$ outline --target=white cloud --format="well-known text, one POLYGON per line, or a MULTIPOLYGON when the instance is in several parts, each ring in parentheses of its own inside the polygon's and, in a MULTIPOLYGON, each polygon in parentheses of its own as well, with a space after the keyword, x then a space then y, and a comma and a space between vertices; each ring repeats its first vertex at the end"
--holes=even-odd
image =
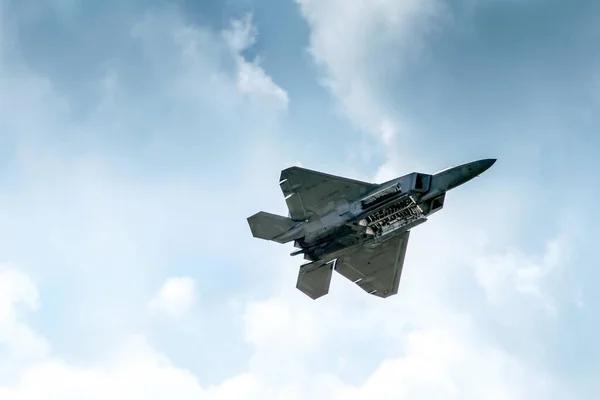
MULTIPOLYGON (((169 358, 153 349, 141 335, 124 335, 113 348, 91 363, 79 365, 50 354, 20 367, 14 384, 0 384, 0 397, 9 400, 47 400, 84 397, 94 399, 122 397, 133 399, 163 399, 167 398, 224 400, 229 398, 250 399, 270 398, 279 399, 356 399, 372 396, 383 399, 393 399, 403 396, 419 399, 436 398, 477 399, 486 398, 509 399, 552 398, 551 384, 510 355, 491 346, 465 325, 457 324, 440 329, 415 329, 408 333, 396 332, 399 347, 387 349, 392 355, 401 349, 402 355, 389 357, 374 370, 362 384, 346 382, 310 364, 310 354, 319 350, 316 342, 306 338, 331 335, 326 326, 341 325, 331 340, 341 340, 348 335, 356 346, 355 333, 349 326, 353 324, 347 308, 339 309, 341 315, 329 314, 329 321, 323 319, 321 324, 306 324, 307 320, 302 314, 322 317, 320 309, 331 307, 325 304, 315 308, 306 306, 315 302, 297 302, 282 298, 264 303, 250 304, 245 325, 246 334, 254 347, 254 360, 263 362, 251 364, 248 371, 209 387, 202 386, 191 372, 173 365, 169 358), (287 348, 276 345, 282 340, 287 341, 287 348), (292 348, 299 337, 300 350, 292 348), (285 374, 286 368, 295 373, 285 374)), ((8 269, 0 278, 0 286, 14 284, 16 275, 26 289, 18 292, 35 291, 35 287, 24 275, 8 269)), ((368 313, 356 315, 359 324, 371 324, 376 322, 368 313)), ((367 355, 374 347, 368 340, 361 344, 361 352, 367 355)), ((12 305, 9 312, 15 322, 20 316, 12 305)), ((343 305, 343 300, 333 302, 334 308, 343 305)), ((330 357, 334 352, 321 353, 323 359, 330 357)))
POLYGON ((223 35, 230 47, 236 54, 236 60, 238 68, 237 77, 237 86, 239 91, 244 94, 249 94, 256 93, 268 98, 276 99, 283 107, 287 107, 289 100, 286 92, 273 82, 272 78, 260 67, 258 58, 249 62, 240 53, 252 46, 256 42, 257 31, 252 22, 252 16, 248 15, 241 19, 232 21, 230 28, 224 31, 223 35))
POLYGON ((154 63, 162 68, 176 66, 175 74, 170 78, 174 81, 166 95, 176 96, 177 101, 188 100, 188 107, 195 105, 195 110, 212 111, 222 115, 237 112, 249 102, 262 112, 279 111, 287 107, 288 97, 284 89, 277 85, 259 64, 259 59, 249 60, 242 53, 254 44, 256 32, 250 15, 238 20, 233 20, 228 28, 218 34, 204 28, 185 23, 179 13, 168 8, 153 12, 147 12, 144 18, 137 22, 132 29, 132 35, 142 42, 147 56, 154 63))
POLYGON ((548 242, 545 253, 540 257, 533 257, 515 249, 510 249, 503 253, 482 255, 474 260, 475 273, 478 281, 484 290, 489 301, 495 305, 503 305, 509 304, 514 307, 515 296, 525 296, 537 300, 550 312, 554 310, 554 305, 545 289, 545 278, 566 262, 566 244, 564 240, 553 239, 548 242))
POLYGON ((266 97, 275 99, 282 105, 286 107, 289 101, 288 97, 286 92, 274 83, 270 76, 268 76, 256 61, 250 63, 245 61, 240 56, 238 59, 238 78, 237 83, 239 91, 245 94, 250 93, 254 93, 262 95, 266 97))
POLYGON ((19 362, 45 354, 48 349, 48 345, 46 341, 18 320, 16 314, 17 307, 23 306, 29 310, 37 310, 39 306, 37 289, 33 283, 27 276, 15 269, 4 266, 0 266, 0 347, 7 351, 15 362, 19 362))
POLYGON ((385 399, 393 399, 406 396, 416 399, 442 398, 471 399, 489 398, 506 399, 553 398, 560 389, 544 375, 479 334, 474 323, 452 313, 451 309, 436 301, 436 312, 446 315, 445 321, 435 320, 435 315, 418 306, 428 297, 437 297, 432 291, 426 295, 411 291, 409 283, 405 283, 403 292, 395 305, 387 303, 355 304, 352 294, 336 291, 335 297, 312 307, 313 302, 296 301, 288 296, 278 297, 249 306, 246 316, 246 336, 256 347, 252 365, 256 374, 270 376, 269 382, 282 386, 295 383, 298 388, 297 395, 314 398, 357 399, 369 396, 385 399), (344 360, 345 369, 366 362, 381 345, 384 349, 383 360, 360 381, 343 379, 332 365, 338 357, 352 357, 344 360), (425 312, 421 319, 436 328, 420 326, 413 314, 425 312), (403 320, 418 323, 408 330, 402 328, 403 320), (350 346, 346 352, 338 347, 345 342, 350 346), (397 306, 408 301, 412 306, 397 306))
POLYGON ((382 140, 389 142, 398 131, 398 116, 403 110, 388 110, 385 104, 380 99, 380 91, 385 92, 385 83, 389 78, 398 74, 402 65, 418 52, 424 34, 431 30, 444 5, 438 0, 414 0, 396 1, 390 0, 349 2, 341 0, 296 0, 300 7, 302 13, 311 27, 310 51, 315 61, 323 70, 325 84, 339 100, 345 114, 360 128, 378 135, 382 140))
MULTIPOLYGON (((115 347, 88 365, 78 365, 48 353, 43 339, 21 321, 23 316, 16 306, 23 302, 31 308, 38 307, 37 288, 28 277, 14 268, 3 267, 0 273, 0 307, 2 311, 0 345, 9 350, 0 357, 0 363, 3 379, 0 383, 0 398, 7 400, 53 400, 75 398, 101 399, 126 397, 130 399, 213 399, 244 398, 256 388, 252 377, 240 376, 225 382, 217 387, 204 389, 190 372, 172 365, 168 358, 152 349, 142 335, 124 335, 115 347), (36 354, 36 358, 22 363, 18 351, 25 349, 36 354), (6 339, 15 327, 19 327, 19 337, 6 339), (6 384, 6 378, 15 376, 11 383, 6 384)), ((189 288, 189 281, 183 279, 171 281, 177 285, 189 288)))
POLYGON ((532 371, 524 368, 518 360, 485 344, 475 344, 467 339, 474 340, 471 336, 459 337, 460 332, 449 330, 434 330, 430 331, 418 331, 410 334, 407 339, 406 356, 386 360, 361 388, 349 393, 347 398, 357 399, 372 396, 379 398, 391 398, 408 397, 418 399, 442 398, 451 399, 515 399, 544 398, 553 394, 547 391, 547 383, 532 371))
POLYGON ((258 32, 252 21, 252 15, 248 13, 245 17, 238 19, 232 21, 229 29, 223 32, 223 36, 232 50, 238 53, 249 48, 250 47, 255 44, 258 32))
MULTIPOLYGON (((480 273, 491 261, 501 277, 482 275, 481 284, 489 293, 542 291, 543 276, 558 262, 550 256, 544 261, 515 250, 512 257, 491 258, 469 221, 438 219, 412 237, 399 295, 386 301, 368 296, 351 283, 336 275, 330 295, 314 303, 294 289, 298 261, 287 257, 288 250, 250 239, 245 222, 246 211, 266 199, 281 199, 276 182, 278 145, 258 142, 241 154, 216 154, 223 164, 212 163, 201 175, 174 172, 161 164, 160 176, 148 181, 136 174, 135 162, 118 164, 107 153, 74 159, 45 142, 23 150, 19 159, 25 190, 1 198, 1 220, 16 229, 0 231, 4 249, 21 248, 16 254, 31 254, 32 247, 53 257, 52 267, 34 257, 37 272, 64 273, 65 289, 78 285, 76 317, 94 324, 94 335, 105 335, 114 328, 114 340, 84 361, 49 349, 48 342, 20 317, 16 303, 35 308, 38 291, 26 275, 13 269, 0 276, 0 287, 10 287, 5 299, 0 292, 0 309, 15 333, 3 341, 11 356, 2 358, 14 379, 0 382, 0 398, 11 400, 83 398, 177 399, 351 399, 366 398, 546 399, 563 398, 560 381, 508 350, 484 332, 477 318, 456 304, 451 278, 475 278, 466 248, 481 257, 474 270, 480 273), (238 336, 244 336, 251 358, 238 362, 242 371, 218 382, 202 383, 197 375, 169 357, 146 334, 145 308, 181 317, 196 301, 196 284, 205 297, 205 282, 224 273, 226 281, 248 270, 254 284, 271 289, 252 302, 242 295, 238 336), (177 256, 183 253, 205 260, 209 251, 230 257, 232 240, 247 237, 242 266, 208 259, 207 268, 193 270, 204 279, 170 278, 147 305, 155 290, 151 277, 158 272, 182 276, 190 271, 177 256), (261 196, 243 196, 262 192, 262 177, 268 169, 274 179, 261 196), (35 353, 18 364, 12 363, 26 347, 35 353), (233 158, 241 170, 221 171, 233 158), (285 252, 285 263, 272 255, 285 252), (260 254, 259 262, 253 262, 248 255, 260 254)), ((155 81, 159 96, 193 111, 194 119, 170 126, 172 135, 190 131, 213 138, 205 121, 220 113, 230 118, 234 111, 252 112, 261 100, 272 100, 258 117, 275 114, 288 102, 287 95, 254 60, 248 61, 239 53, 254 43, 257 34, 246 17, 219 35, 184 23, 173 13, 150 13, 133 29, 153 64, 174 77, 155 81)), ((360 126, 379 133, 383 143, 389 143, 399 123, 380 104, 364 59, 378 56, 389 43, 411 47, 410 27, 435 14, 435 2, 300 2, 313 25, 313 53, 327 69, 331 86, 360 126), (361 35, 383 27, 383 39, 372 48, 361 35)), ((122 81, 117 70, 110 70, 105 82, 104 118, 128 116, 136 104, 124 101, 122 81), (126 113, 113 114, 120 106, 126 113)), ((55 122, 56 109, 45 106, 62 103, 54 91, 44 89, 33 105, 29 124, 59 131, 66 121, 55 122)), ((230 335, 209 323, 201 329, 214 332, 225 342, 230 335)), ((226 303, 232 293, 219 291, 212 303, 226 303)), ((0 121, 7 126, 22 124, 5 114, 0 121)), ((382 71, 395 65, 395 60, 382 57, 382 71)), ((397 174, 397 166, 387 165, 381 174, 397 174)), ((528 300, 518 297, 515 306, 525 308, 528 300)), ((10 103, 10 95, 0 95, 1 105, 10 103)), ((212 344, 197 342, 192 345, 206 350, 212 344)), ((23 83, 16 83, 9 93, 17 93, 23 83)), ((21 125, 12 131, 29 131, 30 126, 21 125)), ((477 297, 475 302, 487 306, 487 298, 477 297)), ((252 128, 243 120, 243 133, 252 128)), ((209 358, 200 361, 211 369, 209 358)))
POLYGON ((182 316, 193 306, 196 299, 196 288, 194 280, 189 277, 176 277, 167 279, 153 299, 149 302, 149 309, 154 312, 163 313, 169 316, 177 318, 182 316))
MULTIPOLYGON (((69 84, 54 77, 40 66, 27 64, 20 56, 18 36, 3 27, 2 41, 14 43, 14 51, 2 52, 3 60, 0 81, 0 116, 4 161, 0 181, 0 252, 43 283, 43 289, 54 293, 48 309, 39 317, 50 342, 59 348, 66 361, 100 355, 125 335, 147 325, 147 306, 156 289, 156 280, 168 275, 185 276, 207 272, 213 282, 228 281, 223 298, 242 285, 224 276, 218 262, 237 260, 238 254, 220 252, 231 248, 221 239, 224 234, 233 239, 247 236, 247 225, 229 224, 230 220, 244 221, 260 198, 237 202, 238 193, 259 188, 263 175, 255 174, 256 165, 278 163, 278 156, 264 157, 271 144, 264 141, 273 132, 282 109, 280 100, 251 88, 253 76, 246 76, 248 87, 243 94, 238 87, 238 73, 247 60, 231 49, 218 32, 187 23, 176 10, 163 8, 139 15, 125 35, 116 39, 126 43, 132 54, 112 54, 97 81, 69 84), (90 103, 91 113, 75 113, 79 102, 90 103), (128 62, 144 77, 152 77, 150 84, 130 73, 128 62), (222 218, 217 225, 206 224, 207 212, 222 218), (55 326, 74 334, 66 340, 55 326), (211 260, 206 267, 196 267, 198 259, 211 260), (100 93, 97 99, 81 87, 100 93)), ((166 285, 152 305, 171 315, 181 315, 196 297, 196 287, 185 280, 166 285)), ((37 355, 46 344, 14 320, 2 330, 0 340, 10 344, 12 353, 32 351, 37 355)), ((267 76, 258 65, 252 64, 253 72, 267 76)), ((241 264, 236 271, 242 276, 248 266, 241 264)), ((198 283, 200 293, 205 281, 198 283)))

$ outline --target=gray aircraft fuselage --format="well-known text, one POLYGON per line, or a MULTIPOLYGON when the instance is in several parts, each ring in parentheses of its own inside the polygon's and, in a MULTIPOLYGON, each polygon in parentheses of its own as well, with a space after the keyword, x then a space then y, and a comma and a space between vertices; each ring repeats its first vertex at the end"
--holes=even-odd
POLYGON ((282 241, 290 241, 300 236, 304 239, 299 243, 303 249, 293 252, 292 255, 305 254, 305 259, 313 261, 335 259, 338 254, 346 248, 363 244, 375 244, 411 229, 426 221, 427 217, 443 208, 446 192, 470 180, 484 172, 494 164, 495 159, 485 159, 447 169, 432 175, 413 173, 382 183, 361 199, 352 203, 342 203, 318 219, 300 223, 280 237, 282 241))
MULTIPOLYGON (((384 249, 390 246, 382 244, 403 234, 404 244, 400 243, 395 262, 401 272, 409 230, 427 221, 428 217, 443 208, 446 193, 486 171, 495 163, 496 159, 483 159, 443 170, 433 175, 415 172, 380 184, 372 184, 326 174, 293 166, 283 171, 280 184, 290 211, 288 218, 263 212, 258 213, 247 219, 255 237, 282 243, 293 242, 297 250, 290 255, 302 255, 311 262, 302 266, 299 279, 299 285, 302 276, 332 261, 362 252, 373 252, 369 257, 377 257, 379 248, 384 249)), ((354 282, 371 279, 373 285, 363 288, 370 293, 383 297, 394 294, 397 289, 397 282, 388 290, 383 282, 378 293, 375 276, 378 271, 352 266, 347 273, 340 272, 354 281, 354 272, 360 272, 362 277, 354 282)), ((301 290, 315 299, 328 291, 329 283, 326 289, 321 288, 319 293, 297 286, 301 290)), ((367 257, 359 263, 371 265, 371 260, 367 257)), ((393 260, 388 260, 380 260, 382 265, 393 260)))

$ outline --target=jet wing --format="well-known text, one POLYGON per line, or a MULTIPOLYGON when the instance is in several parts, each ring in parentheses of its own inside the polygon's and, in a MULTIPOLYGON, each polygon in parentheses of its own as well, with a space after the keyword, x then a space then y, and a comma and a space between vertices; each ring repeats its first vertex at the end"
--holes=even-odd
POLYGON ((338 258, 335 265, 336 271, 355 283, 370 294, 384 298, 397 294, 409 237, 411 231, 407 231, 382 243, 378 247, 372 248, 365 246, 360 247, 358 250, 338 258))
POLYGON ((321 216, 332 209, 335 205, 343 201, 350 201, 357 200, 378 185, 323 173, 298 167, 291 167, 281 171, 280 182, 280 187, 286 199, 291 219, 296 220, 305 220, 314 215, 321 216))

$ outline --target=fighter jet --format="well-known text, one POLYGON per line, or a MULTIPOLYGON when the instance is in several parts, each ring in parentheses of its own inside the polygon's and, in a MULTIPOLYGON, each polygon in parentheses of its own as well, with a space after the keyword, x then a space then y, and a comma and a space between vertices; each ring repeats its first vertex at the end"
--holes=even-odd
POLYGON ((344 276, 370 294, 383 298, 397 294, 411 229, 427 221, 428 217, 442 209, 448 191, 476 177, 487 170, 495 163, 496 159, 483 159, 444 170, 432 175, 416 172, 379 184, 375 184, 327 174, 298 167, 291 167, 282 171, 279 183, 289 210, 288 218, 262 211, 246 219, 254 237, 285 244, 293 241, 296 249, 291 255, 301 255, 310 262, 300 266, 296 287, 314 300, 328 294, 333 270, 344 276))

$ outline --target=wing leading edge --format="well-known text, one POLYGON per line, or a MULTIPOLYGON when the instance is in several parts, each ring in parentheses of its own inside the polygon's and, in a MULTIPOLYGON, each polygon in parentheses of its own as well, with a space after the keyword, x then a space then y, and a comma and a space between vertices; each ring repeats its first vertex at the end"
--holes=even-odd
POLYGON ((359 198, 374 189, 377 185, 365 182, 323 173, 298 167, 291 167, 281 171, 280 186, 283 193, 292 219, 298 221, 307 219, 314 215, 321 216, 331 209, 331 206, 343 201, 351 201, 359 198))
POLYGON ((370 294, 384 298, 397 294, 407 248, 410 231, 407 231, 384 242, 379 246, 374 248, 362 247, 356 251, 336 259, 335 270, 356 284, 370 294))

